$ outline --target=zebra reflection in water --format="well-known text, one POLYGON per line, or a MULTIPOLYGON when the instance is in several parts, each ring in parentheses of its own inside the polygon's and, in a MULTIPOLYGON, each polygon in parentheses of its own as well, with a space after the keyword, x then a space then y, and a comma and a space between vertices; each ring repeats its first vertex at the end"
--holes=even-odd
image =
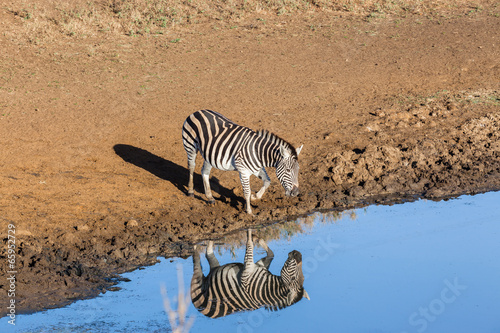
POLYGON ((271 274, 268 269, 274 257, 273 253, 263 240, 259 238, 259 243, 266 251, 265 257, 254 264, 252 232, 248 229, 247 236, 246 253, 244 263, 232 263, 220 266, 213 252, 213 241, 209 242, 206 252, 206 257, 210 265, 210 272, 206 277, 203 275, 199 253, 196 247, 193 256, 194 271, 191 283, 191 298, 195 307, 206 316, 213 318, 223 317, 232 313, 247 310, 253 310, 263 307, 272 311, 284 308, 296 303, 304 297, 310 299, 303 287, 304 279, 302 271, 302 254, 296 250, 290 252, 279 276, 271 274))

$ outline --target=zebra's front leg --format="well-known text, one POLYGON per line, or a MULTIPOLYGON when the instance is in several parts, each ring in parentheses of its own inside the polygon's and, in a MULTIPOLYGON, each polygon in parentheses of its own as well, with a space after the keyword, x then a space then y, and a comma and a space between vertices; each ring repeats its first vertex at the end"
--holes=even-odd
POLYGON ((253 215, 251 206, 250 201, 251 197, 250 178, 250 174, 245 174, 247 173, 240 172, 240 180, 242 185, 244 197, 245 198, 246 212, 251 215, 253 215))
POLYGON ((256 195, 251 194, 251 200, 260 200, 268 187, 270 186, 271 182, 271 181, 265 170, 265 168, 260 169, 257 177, 263 181, 263 185, 260 190, 256 193, 256 195))
POLYGON ((256 264, 257 265, 263 266, 264 268, 269 269, 270 265, 274 258, 274 254, 272 250, 268 247, 267 243, 261 238, 259 237, 258 241, 260 246, 266 251, 266 256, 258 261, 256 264))
POLYGON ((201 171, 204 187, 206 197, 209 203, 210 204, 214 204, 215 202, 214 198, 213 198, 210 186, 209 179, 210 172, 212 168, 212 166, 206 161, 205 160, 201 171))

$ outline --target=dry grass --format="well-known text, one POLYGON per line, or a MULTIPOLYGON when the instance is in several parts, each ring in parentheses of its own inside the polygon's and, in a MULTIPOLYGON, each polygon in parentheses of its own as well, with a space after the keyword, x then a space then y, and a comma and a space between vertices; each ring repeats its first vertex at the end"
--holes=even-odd
POLYGON ((333 14, 341 12, 353 15, 369 17, 385 15, 450 15, 450 13, 461 15, 481 10, 486 7, 498 10, 498 1, 486 0, 471 1, 467 0, 429 0, 339 0, 335 1, 323 0, 217 0, 213 1, 201 0, 70 0, 62 1, 18 0, 3 9, 22 19, 25 37, 32 42, 61 35, 80 38, 90 37, 100 33, 111 33, 126 34, 131 36, 164 33, 173 27, 215 21, 222 21, 230 24, 257 15, 278 16, 302 13, 328 12, 333 14))
POLYGON ((172 332, 175 333, 188 333, 193 324, 195 317, 193 316, 188 317, 187 314, 189 306, 191 302, 189 290, 188 292, 184 292, 184 284, 182 272, 182 266, 179 265, 177 269, 178 279, 177 309, 172 309, 172 302, 169 298, 165 286, 161 286, 161 292, 163 299, 164 304, 164 308, 169 320, 172 332))
MULTIPOLYGON (((288 241, 295 236, 306 233, 316 224, 333 224, 343 219, 348 218, 353 221, 357 218, 356 211, 354 210, 347 210, 343 211, 331 211, 322 213, 318 212, 311 214, 307 216, 298 218, 294 220, 282 222, 267 226, 262 227, 256 226, 253 229, 253 236, 256 238, 261 238, 267 242, 274 240, 286 240, 288 241)), ((230 252, 233 258, 236 258, 236 249, 246 246, 246 230, 227 235, 223 238, 215 241, 216 245, 218 245, 219 253, 220 255, 222 249, 230 252)))

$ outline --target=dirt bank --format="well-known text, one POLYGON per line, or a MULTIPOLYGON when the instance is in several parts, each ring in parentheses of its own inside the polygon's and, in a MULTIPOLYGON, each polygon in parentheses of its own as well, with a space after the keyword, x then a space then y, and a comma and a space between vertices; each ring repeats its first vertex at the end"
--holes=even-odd
MULTIPOLYGON (((25 18, 11 10, 1 9, 0 62, 0 193, 2 248, 0 254, 0 273, 7 276, 7 232, 9 223, 16 227, 16 300, 20 313, 60 305, 103 291, 114 282, 113 275, 155 261, 155 255, 188 255, 190 244, 252 225, 266 224, 323 209, 342 209, 374 203, 385 203, 424 197, 433 199, 500 189, 500 22, 496 6, 464 15, 432 16, 416 15, 355 16, 331 12, 309 12, 287 17, 262 13, 228 24, 216 21, 190 26, 176 26, 162 34, 148 35, 101 34, 80 38, 64 35, 33 41, 19 37, 25 18), (305 144, 300 157, 300 197, 287 199, 272 170, 268 170, 273 183, 261 202, 255 202, 254 219, 241 212, 244 203, 237 173, 211 172, 216 206, 208 206, 204 199, 198 162, 194 199, 186 196, 188 171, 180 134, 183 121, 191 113, 202 108, 211 108, 252 129, 268 129, 296 145, 305 144)), ((5 278, 0 278, 0 304, 7 302, 5 278)), ((252 183, 257 190, 261 182, 255 179, 252 183)))

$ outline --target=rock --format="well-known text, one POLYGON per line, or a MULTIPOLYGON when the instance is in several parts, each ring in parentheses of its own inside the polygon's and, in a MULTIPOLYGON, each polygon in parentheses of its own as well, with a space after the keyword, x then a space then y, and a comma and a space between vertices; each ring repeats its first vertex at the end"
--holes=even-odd
POLYGON ((138 221, 134 219, 131 219, 126 222, 125 221, 125 226, 128 228, 134 228, 139 226, 138 221))
POLYGON ((79 231, 88 231, 90 229, 88 225, 84 224, 85 225, 80 225, 76 226, 76 230, 79 231))

